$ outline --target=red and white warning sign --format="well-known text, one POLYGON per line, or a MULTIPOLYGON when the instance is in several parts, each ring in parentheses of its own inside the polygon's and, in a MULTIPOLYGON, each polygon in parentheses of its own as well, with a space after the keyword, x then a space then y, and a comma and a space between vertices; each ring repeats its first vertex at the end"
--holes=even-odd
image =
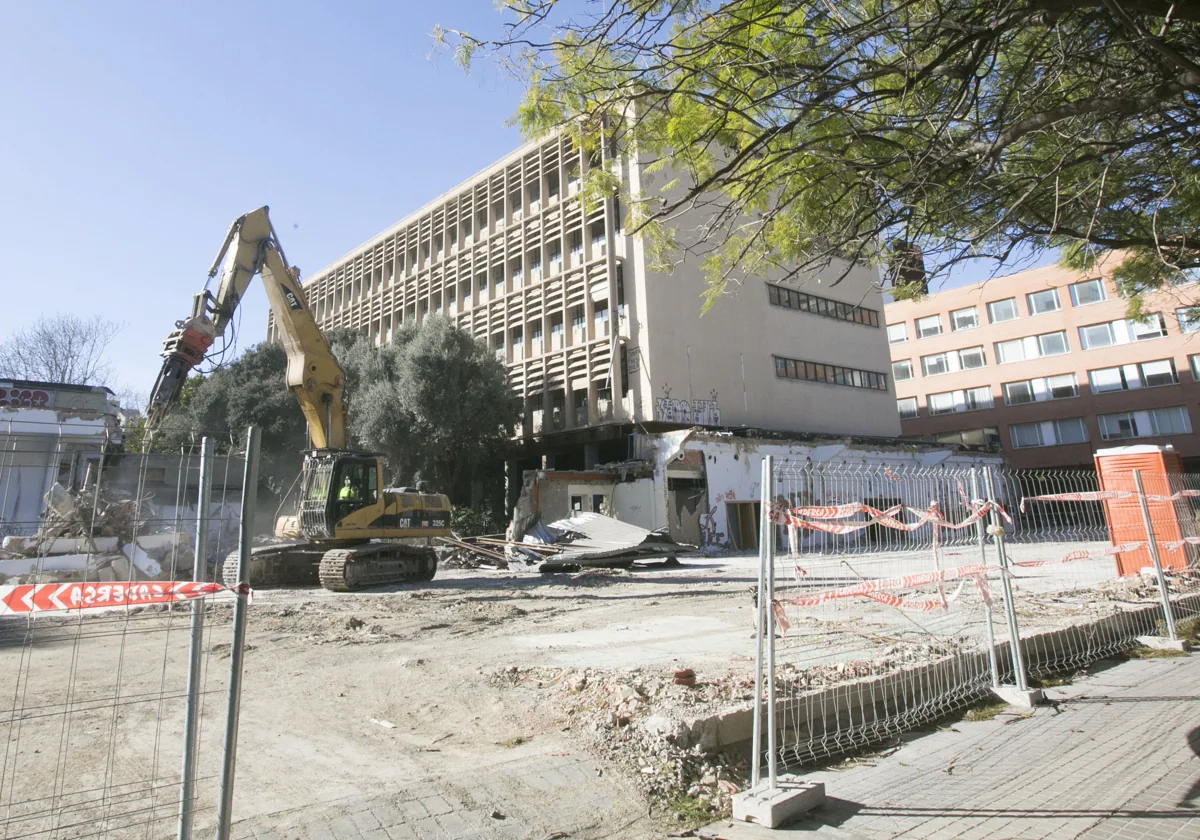
POLYGON ((85 582, 30 584, 0 586, 0 615, 23 614, 36 612, 77 610, 158 604, 189 600, 227 591, 227 587, 217 583, 177 582, 117 582, 113 583, 85 582))

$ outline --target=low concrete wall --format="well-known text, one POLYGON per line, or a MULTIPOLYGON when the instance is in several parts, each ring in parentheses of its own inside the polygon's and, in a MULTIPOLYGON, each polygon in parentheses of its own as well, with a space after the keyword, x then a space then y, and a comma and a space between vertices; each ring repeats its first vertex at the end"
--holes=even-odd
MULTIPOLYGON (((882 675, 841 683, 780 701, 776 709, 777 735, 785 754, 801 760, 808 757, 835 754, 885 739, 889 736, 939 718, 986 695, 991 689, 991 673, 986 649, 882 675)), ((1137 645, 1136 636, 1155 635, 1163 618, 1159 605, 1148 605, 1070 627, 1029 633, 1022 638, 1021 647, 1031 677, 1079 666, 1137 645)), ((753 733, 753 710, 747 706, 690 722, 690 741, 706 750, 749 750, 753 733)), ((1002 682, 1011 682, 1013 675, 1008 641, 994 646, 1002 682)), ((1200 612, 1200 594, 1182 596, 1173 601, 1177 608, 1200 612)))

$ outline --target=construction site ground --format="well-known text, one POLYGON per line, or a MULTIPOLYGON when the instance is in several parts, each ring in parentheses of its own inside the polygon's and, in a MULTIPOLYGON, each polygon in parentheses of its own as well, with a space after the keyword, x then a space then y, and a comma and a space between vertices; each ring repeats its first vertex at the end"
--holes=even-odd
MULTIPOLYGON (((647 796, 647 779, 665 771, 657 762, 638 768, 607 747, 615 715, 683 717, 750 705, 756 557, 692 557, 675 565, 542 576, 529 571, 443 570, 432 583, 352 594, 306 589, 256 591, 250 611, 234 813, 237 837, 573 837, 659 837, 676 824, 674 814, 647 796), (685 667, 696 671, 696 688, 672 684, 672 673, 685 667)), ((152 689, 162 668, 161 638, 147 634, 88 640, 93 655, 103 645, 123 644, 131 692, 140 680, 152 689)), ((1030 592, 1098 582, 1113 575, 1111 559, 1070 563, 1069 576, 1031 569, 1020 584, 1030 592)), ((49 674, 60 674, 73 653, 67 640, 28 655, 17 645, 0 645, 0 657, 49 674)), ((210 609, 210 668, 228 668, 228 604, 210 609)), ((30 679, 24 707, 60 702, 61 681, 30 679)), ((202 784, 200 824, 211 823, 216 787, 202 784)), ((120 722, 131 733, 154 723, 153 706, 120 722)), ((204 703, 209 721, 219 721, 223 696, 209 696, 204 703)), ((210 750, 201 769, 214 774, 219 757, 210 750)), ((1037 546, 1037 556, 1057 557, 1061 547, 1037 546)), ((84 666, 74 679, 86 688, 88 670, 84 666)), ((156 724, 179 731, 180 719, 156 724)), ((21 749, 35 748, 29 729, 21 749)), ((897 612, 875 604, 879 617, 897 612)))

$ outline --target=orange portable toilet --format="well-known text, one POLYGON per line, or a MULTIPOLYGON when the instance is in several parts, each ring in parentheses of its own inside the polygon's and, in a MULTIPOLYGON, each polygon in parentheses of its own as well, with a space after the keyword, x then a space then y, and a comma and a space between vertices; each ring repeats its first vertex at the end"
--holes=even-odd
MULTIPOLYGON (((1144 490, 1147 496, 1169 497, 1182 486, 1182 460, 1172 446, 1135 445, 1097 450, 1094 458, 1100 490, 1108 491, 1127 491, 1131 495, 1125 498, 1104 500, 1103 505, 1111 542, 1115 545, 1132 542, 1146 542, 1146 531, 1133 473, 1134 469, 1140 471, 1144 490)), ((1185 545, 1172 552, 1164 545, 1195 534, 1195 527, 1190 505, 1186 498, 1175 501, 1147 501, 1152 526, 1160 560, 1164 569, 1186 570, 1189 558, 1196 550, 1195 546, 1185 545)), ((1125 552, 1117 556, 1118 576, 1137 575, 1142 568, 1154 566, 1149 551, 1144 548, 1134 552, 1125 552)))

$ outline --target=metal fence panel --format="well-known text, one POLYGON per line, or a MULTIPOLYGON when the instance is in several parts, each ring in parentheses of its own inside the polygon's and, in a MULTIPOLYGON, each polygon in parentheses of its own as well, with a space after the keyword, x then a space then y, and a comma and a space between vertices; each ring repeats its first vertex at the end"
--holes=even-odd
POLYGON ((777 625, 775 693, 766 700, 779 717, 777 752, 784 761, 803 764, 869 744, 967 706, 1002 684, 1024 689, 1028 680, 1076 667, 1136 646, 1140 637, 1168 636, 1172 625, 1184 636, 1199 620, 1200 475, 1144 474, 1145 494, 1133 490, 1134 475, 1106 473, 1102 482, 1093 470, 1010 470, 994 468, 916 468, 810 463, 777 463, 764 483, 764 502, 775 538, 773 608, 777 625), (1148 520, 1163 567, 1162 585, 1154 571, 1143 519, 1148 520))
POLYGON ((197 681, 194 807, 198 829, 215 823, 233 595, 217 585, 179 582, 216 580, 221 558, 236 549, 244 452, 224 451, 213 462, 213 492, 207 512, 207 553, 197 556, 199 445, 168 454, 118 453, 110 446, 74 454, 11 434, 0 449, 0 492, 6 535, 0 562, 0 725, 5 737, 0 762, 0 837, 65 836, 159 837, 174 834, 178 817, 188 688, 191 603, 182 599, 189 593, 207 593, 198 603, 205 616, 197 681))

